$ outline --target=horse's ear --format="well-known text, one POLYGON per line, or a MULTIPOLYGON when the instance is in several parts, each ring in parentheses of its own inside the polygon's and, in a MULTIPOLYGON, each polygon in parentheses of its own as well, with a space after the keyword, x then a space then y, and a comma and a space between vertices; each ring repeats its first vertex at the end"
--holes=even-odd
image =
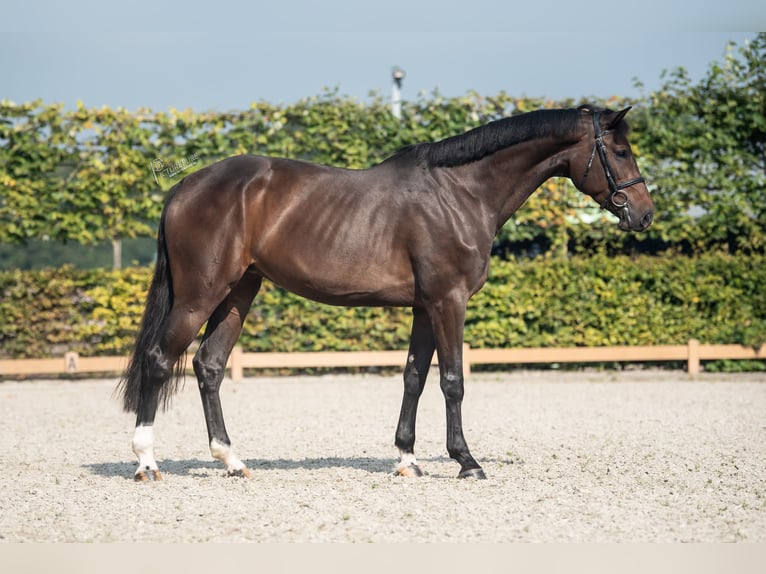
POLYGON ((627 113, 631 110, 632 106, 629 106, 624 109, 616 113, 614 117, 610 119, 607 129, 612 129, 618 125, 624 118, 627 113))

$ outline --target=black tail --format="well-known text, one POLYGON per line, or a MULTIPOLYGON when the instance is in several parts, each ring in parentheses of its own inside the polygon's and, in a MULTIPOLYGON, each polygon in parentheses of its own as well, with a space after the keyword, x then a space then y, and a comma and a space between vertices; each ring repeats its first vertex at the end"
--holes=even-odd
MULTIPOLYGON (((151 284, 148 291, 145 308, 140 328, 128 366, 119 383, 116 392, 122 396, 124 410, 128 412, 137 412, 142 394, 142 385, 147 384, 152 378, 151 368, 157 370, 157 362, 151 358, 156 354, 163 328, 172 308, 173 302, 173 290, 165 237, 165 214, 169 203, 180 187, 180 183, 169 191, 160 222, 157 238, 157 259, 151 284)), ((169 379, 163 382, 160 391, 159 399, 164 408, 177 390, 185 369, 184 360, 179 360, 172 368, 172 373, 169 379)))

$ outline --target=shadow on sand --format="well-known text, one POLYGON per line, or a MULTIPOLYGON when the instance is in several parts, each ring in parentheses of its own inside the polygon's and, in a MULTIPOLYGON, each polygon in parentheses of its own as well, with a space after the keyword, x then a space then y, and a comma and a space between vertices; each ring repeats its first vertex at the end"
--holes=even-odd
MULTIPOLYGON (((283 459, 251 459, 243 461, 254 474, 259 472, 277 470, 291 470, 350 469, 357 470, 378 474, 391 474, 396 464, 396 460, 389 458, 384 459, 367 457, 329 457, 327 458, 283 459)), ((211 471, 223 473, 223 466, 218 461, 197 459, 177 460, 166 459, 158 461, 158 465, 163 475, 179 475, 183 476, 206 475, 211 471)), ((135 468, 135 462, 123 462, 86 463, 83 467, 96 475, 109 478, 118 477, 132 478, 135 468)), ((433 461, 442 462, 448 459, 444 457, 423 458, 422 461, 433 461)))
MULTIPOLYGON (((362 457, 350 458, 311 458, 298 460, 288 459, 275 459, 271 460, 251 459, 243 461, 251 471, 287 470, 308 469, 326 469, 330 468, 362 470, 373 473, 390 473, 394 467, 395 463, 393 459, 382 459, 362 457)), ((207 474, 210 470, 223 472, 223 467, 221 463, 211 460, 192 459, 184 460, 175 460, 167 459, 157 461, 162 474, 187 475, 207 474)), ((82 465, 95 475, 106 477, 132 477, 135 470, 135 462, 106 462, 82 465)))

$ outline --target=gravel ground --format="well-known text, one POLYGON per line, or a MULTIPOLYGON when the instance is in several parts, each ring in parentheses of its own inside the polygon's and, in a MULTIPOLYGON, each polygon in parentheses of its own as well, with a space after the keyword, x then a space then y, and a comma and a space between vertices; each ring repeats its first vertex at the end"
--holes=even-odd
POLYGON ((137 542, 248 541, 281 542, 389 542, 450 541, 473 542, 766 541, 766 374, 706 375, 692 382, 681 372, 633 371, 623 372, 476 374, 468 381, 464 409, 465 433, 473 453, 490 477, 487 481, 457 481, 458 465, 446 456, 444 406, 434 375, 421 399, 416 450, 425 478, 407 479, 390 475, 397 458, 393 438, 402 390, 400 376, 340 376, 248 379, 241 384, 223 383, 222 400, 234 446, 253 473, 251 480, 228 478, 210 457, 199 395, 190 380, 167 413, 160 413, 155 428, 156 453, 165 481, 138 485, 131 480, 135 462, 130 447, 133 421, 112 397, 115 380, 1 382, 0 393, 0 540, 7 542, 137 542))

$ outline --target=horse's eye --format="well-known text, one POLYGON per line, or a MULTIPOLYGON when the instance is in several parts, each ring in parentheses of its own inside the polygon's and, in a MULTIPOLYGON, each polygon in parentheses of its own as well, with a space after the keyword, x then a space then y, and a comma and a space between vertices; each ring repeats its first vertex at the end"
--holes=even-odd
POLYGON ((627 158, 628 156, 628 151, 625 149, 620 149, 616 151, 616 156, 622 158, 627 158))

